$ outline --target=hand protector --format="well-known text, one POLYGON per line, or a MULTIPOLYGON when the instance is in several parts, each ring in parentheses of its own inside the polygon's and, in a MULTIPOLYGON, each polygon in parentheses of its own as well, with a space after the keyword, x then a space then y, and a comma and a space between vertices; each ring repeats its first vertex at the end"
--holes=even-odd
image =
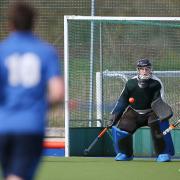
POLYGON ((158 117, 160 121, 168 120, 173 116, 173 112, 171 107, 166 103, 163 101, 161 97, 159 98, 154 101, 153 101, 151 105, 152 109, 158 117))
POLYGON ((112 126, 115 126, 119 120, 118 116, 114 114, 113 114, 111 118, 110 119, 107 124, 107 128, 112 128, 112 126))

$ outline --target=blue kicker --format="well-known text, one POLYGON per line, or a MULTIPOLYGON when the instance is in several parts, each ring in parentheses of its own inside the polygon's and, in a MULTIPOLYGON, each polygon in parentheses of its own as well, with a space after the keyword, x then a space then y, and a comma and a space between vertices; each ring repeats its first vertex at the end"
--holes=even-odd
POLYGON ((130 134, 128 132, 124 131, 121 130, 114 126, 112 128, 112 133, 114 145, 114 147, 116 154, 120 153, 119 145, 118 144, 119 140, 124 138, 128 136, 130 134))

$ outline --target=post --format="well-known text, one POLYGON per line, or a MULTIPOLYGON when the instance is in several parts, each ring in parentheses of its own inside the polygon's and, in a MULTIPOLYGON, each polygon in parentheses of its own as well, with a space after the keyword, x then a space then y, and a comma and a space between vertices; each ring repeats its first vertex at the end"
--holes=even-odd
POLYGON ((100 26, 99 35, 100 38, 99 39, 100 43, 99 41, 100 51, 100 74, 101 82, 100 80, 101 85, 100 83, 101 88, 101 92, 100 97, 101 95, 100 99, 101 97, 101 108, 100 106, 101 112, 101 126, 102 126, 104 125, 103 112, 104 114, 103 109, 103 103, 104 105, 103 96, 103 91, 104 93, 103 88, 103 46, 102 31, 102 22, 100 22, 100 26))
POLYGON ((101 124, 103 115, 102 112, 102 100, 103 102, 102 97, 102 80, 101 76, 102 76, 101 72, 96 72, 96 114, 97 112, 96 117, 97 121, 98 119, 97 123, 97 127, 101 127, 102 126, 102 122, 101 124))
MULTIPOLYGON (((94 23, 95 22, 91 21, 91 39, 90 44, 91 42, 90 47, 90 86, 89 90, 90 88, 89 97, 89 127, 93 126, 92 125, 93 113, 93 80, 94 64, 94 23)), ((95 14, 95 0, 91 0, 91 16, 94 16, 95 14)))
POLYGON ((65 157, 69 157, 69 68, 68 70, 69 64, 69 56, 68 39, 68 21, 67 16, 64 16, 64 71, 65 87, 65 157))

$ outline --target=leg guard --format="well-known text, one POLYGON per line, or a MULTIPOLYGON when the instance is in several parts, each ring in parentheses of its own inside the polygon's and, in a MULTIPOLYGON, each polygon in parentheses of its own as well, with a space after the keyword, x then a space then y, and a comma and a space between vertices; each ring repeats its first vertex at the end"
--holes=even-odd
MULTIPOLYGON (((171 135, 171 133, 169 133, 164 136, 163 137, 165 143, 165 147, 163 152, 161 153, 164 154, 170 154, 172 157, 175 153, 174 147, 171 135)), ((159 122, 160 124, 160 128, 161 132, 162 132, 169 127, 169 122, 167 121, 163 121, 159 122)))
POLYGON ((172 156, 174 155, 174 146, 172 140, 171 134, 169 133, 165 136, 158 137, 157 134, 159 134, 164 130, 169 127, 169 122, 167 121, 159 122, 161 121, 157 121, 155 122, 150 125, 151 129, 152 136, 155 149, 157 155, 164 154, 168 154, 172 156))
POLYGON ((125 131, 123 131, 114 126, 112 128, 112 133, 113 137, 114 147, 116 154, 121 153, 127 155, 127 157, 132 156, 133 154, 132 138, 132 135, 125 131))

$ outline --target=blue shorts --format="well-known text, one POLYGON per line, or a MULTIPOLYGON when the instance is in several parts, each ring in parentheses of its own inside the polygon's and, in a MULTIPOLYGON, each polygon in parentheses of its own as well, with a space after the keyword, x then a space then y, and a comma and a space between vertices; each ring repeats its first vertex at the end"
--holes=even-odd
POLYGON ((0 161, 4 178, 5 178, 9 175, 15 175, 20 177, 26 180, 32 180, 33 177, 39 163, 42 154, 43 146, 43 136, 39 135, 35 135, 19 134, 10 134, 4 135, 0 134, 0 161))

